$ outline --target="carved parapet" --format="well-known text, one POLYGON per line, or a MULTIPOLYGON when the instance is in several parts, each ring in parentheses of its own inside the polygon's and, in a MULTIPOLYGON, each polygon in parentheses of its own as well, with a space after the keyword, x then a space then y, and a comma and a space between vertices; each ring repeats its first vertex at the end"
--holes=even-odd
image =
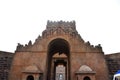
POLYGON ((42 36, 43 38, 53 35, 60 35, 67 34, 73 37, 76 37, 74 36, 78 35, 78 33, 76 29, 75 22, 75 21, 68 22, 62 21, 54 22, 56 21, 52 22, 54 21, 48 21, 47 23, 46 30, 43 31, 42 36))
POLYGON ((34 44, 36 44, 43 38, 39 35, 37 39, 36 39, 34 44))
POLYGON ((91 45, 89 41, 85 43, 87 44, 86 45, 90 46, 91 45))
POLYGON ((31 46, 32 45, 32 41, 30 40, 28 44, 28 46, 31 46))
POLYGON ((55 27, 60 27, 58 26, 65 27, 71 27, 72 29, 76 29, 75 22, 76 21, 69 21, 71 22, 67 21, 67 22, 60 20, 62 21, 49 21, 48 19, 47 25, 46 29, 47 27, 47 29, 55 27))
POLYGON ((100 51, 102 51, 102 49, 101 44, 99 44, 94 47, 100 51))
POLYGON ((18 44, 16 50, 17 51, 25 51, 29 50, 29 49, 32 45, 32 41, 29 41, 27 45, 26 43, 25 46, 19 43, 18 44))
POLYGON ((90 44, 90 42, 89 41, 85 43, 87 51, 94 52, 103 52, 102 49, 101 45, 99 44, 95 46, 90 44))
POLYGON ((18 44, 16 50, 17 51, 19 51, 23 49, 25 47, 19 43, 18 44))

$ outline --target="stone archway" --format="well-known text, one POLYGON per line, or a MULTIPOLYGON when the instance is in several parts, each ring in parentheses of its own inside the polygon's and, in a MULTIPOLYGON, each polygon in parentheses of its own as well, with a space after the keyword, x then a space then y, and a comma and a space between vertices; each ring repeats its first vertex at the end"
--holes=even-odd
POLYGON ((92 80, 87 76, 85 77, 84 78, 83 80, 92 80))
POLYGON ((66 40, 59 38, 53 40, 49 43, 48 48, 48 56, 47 60, 48 58, 47 63, 47 80, 58 80, 62 78, 64 79, 62 80, 70 80, 70 50, 68 42, 66 40), (62 72, 60 72, 60 71, 61 68, 61 71, 64 71, 62 72), (64 66, 62 67, 59 66, 64 66), (55 56, 56 55, 58 56, 55 56))
POLYGON ((31 75, 29 75, 29 77, 28 75, 26 80, 34 80, 34 77, 31 75))

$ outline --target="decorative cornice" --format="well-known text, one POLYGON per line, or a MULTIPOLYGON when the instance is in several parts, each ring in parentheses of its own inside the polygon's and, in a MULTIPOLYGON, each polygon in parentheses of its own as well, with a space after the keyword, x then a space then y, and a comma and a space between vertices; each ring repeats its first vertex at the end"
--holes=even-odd
POLYGON ((78 33, 76 29, 75 21, 69 21, 71 22, 66 21, 68 22, 62 21, 56 21, 58 22, 54 21, 48 21, 47 23, 46 30, 43 31, 42 36, 44 38, 48 37, 49 36, 55 34, 57 35, 62 34, 60 35, 67 34, 73 36, 77 35, 78 33))

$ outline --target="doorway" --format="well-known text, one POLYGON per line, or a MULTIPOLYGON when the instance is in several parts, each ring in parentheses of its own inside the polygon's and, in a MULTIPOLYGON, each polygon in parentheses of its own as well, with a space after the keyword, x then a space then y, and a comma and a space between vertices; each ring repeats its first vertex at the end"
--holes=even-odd
POLYGON ((85 76, 83 80, 92 80, 90 78, 86 76, 86 78, 85 76))
POLYGON ((48 51, 47 64, 47 80, 70 80, 70 51, 68 42, 66 40, 59 38, 53 40, 49 43, 48 47, 48 51), (53 55, 57 55, 56 57, 53 55))
POLYGON ((27 78, 27 80, 34 80, 34 77, 31 75, 30 74, 27 78))

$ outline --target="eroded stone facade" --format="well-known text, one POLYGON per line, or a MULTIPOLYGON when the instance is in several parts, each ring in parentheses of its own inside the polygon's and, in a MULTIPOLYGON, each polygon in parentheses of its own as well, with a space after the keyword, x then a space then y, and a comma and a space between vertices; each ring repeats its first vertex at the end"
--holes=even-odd
POLYGON ((8 80, 8 76, 10 69, 10 68, 14 54, 10 52, 0 51, 0 80, 8 80))
POLYGON ((88 42, 84 42, 84 41, 78 33, 76 29, 75 21, 68 22, 60 21, 56 22, 48 21, 47 24, 46 28, 43 32, 41 37, 40 35, 32 45, 32 42, 30 40, 29 43, 24 46, 25 45, 18 44, 13 60, 9 77, 9 80, 51 80, 55 80, 56 78, 56 74, 59 74, 56 70, 57 66, 62 65, 64 68, 65 69, 64 74, 60 74, 60 75, 59 80, 64 78, 66 80, 109 80, 108 67, 106 63, 105 56, 102 50, 102 48, 99 43, 96 47, 92 45, 88 42), (82 66, 85 65, 89 67, 92 71, 79 71, 80 67, 82 66), (31 69, 26 69, 29 68, 31 69))
POLYGON ((120 53, 113 53, 115 54, 110 54, 106 55, 106 59, 109 71, 109 75, 110 79, 111 80, 113 79, 113 75, 119 70, 120 70, 120 53))

